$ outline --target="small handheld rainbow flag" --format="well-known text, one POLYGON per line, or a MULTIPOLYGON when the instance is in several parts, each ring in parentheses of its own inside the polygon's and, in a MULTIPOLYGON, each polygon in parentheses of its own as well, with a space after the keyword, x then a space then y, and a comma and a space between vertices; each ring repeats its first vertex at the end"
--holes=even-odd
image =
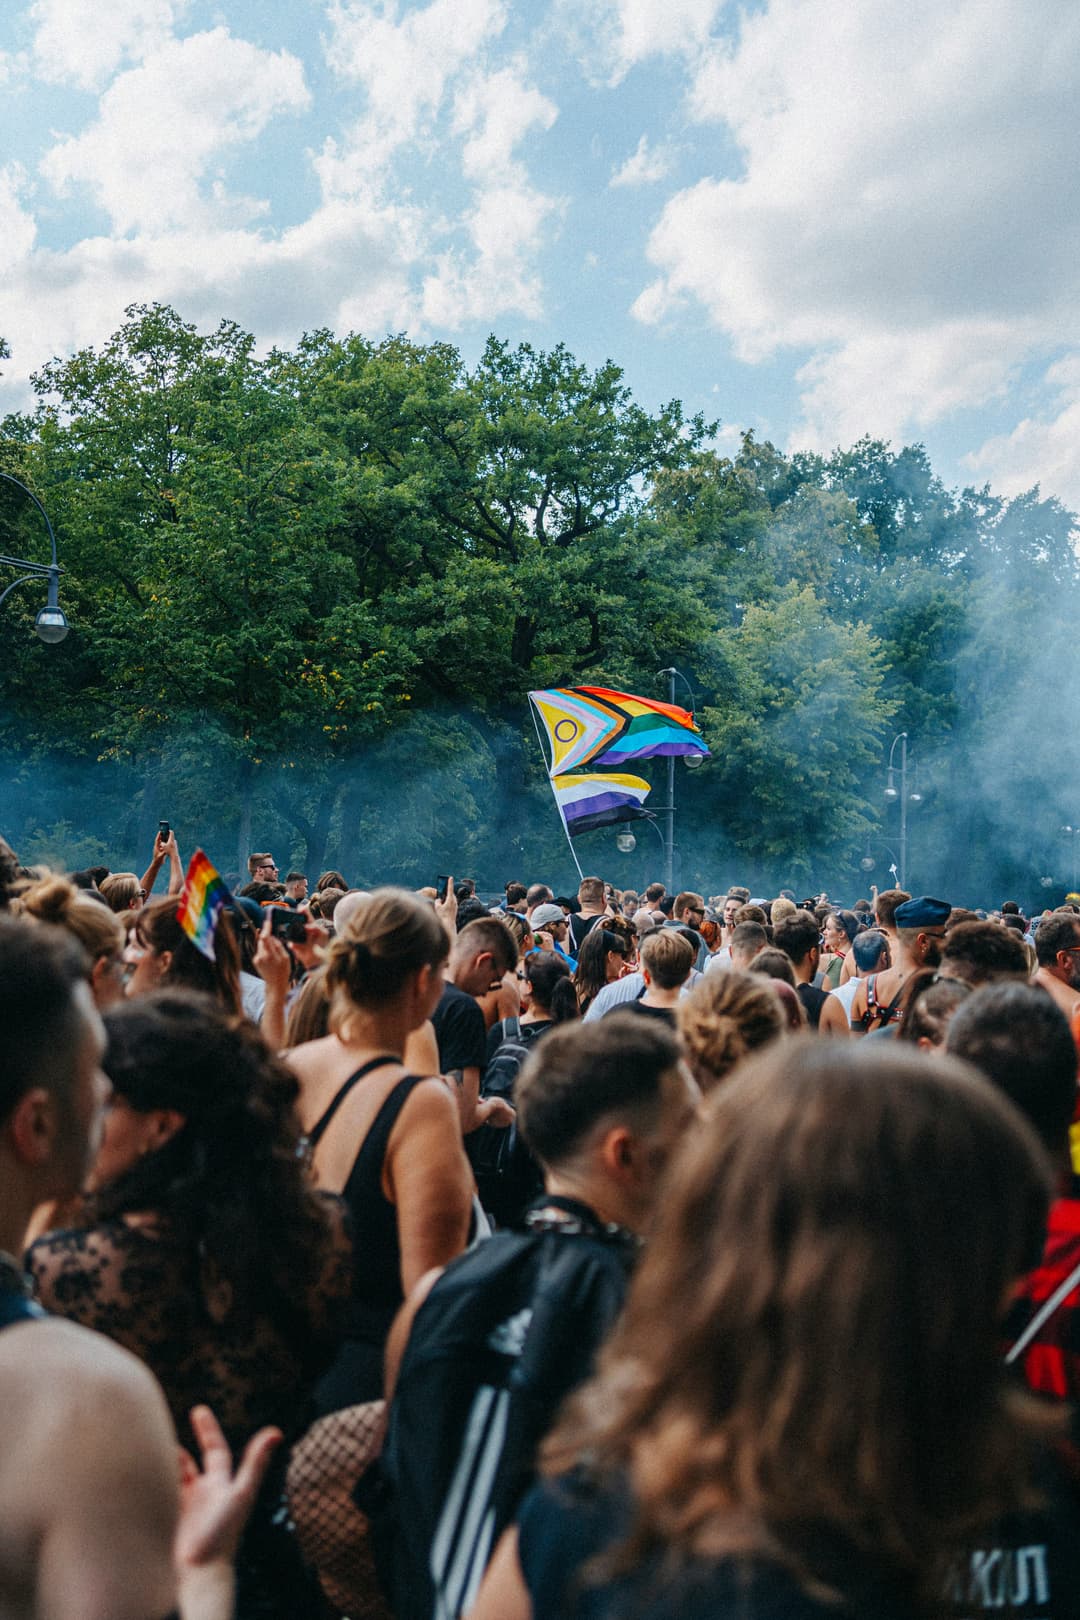
POLYGON ((214 943, 215 930, 221 911, 232 902, 232 895, 220 875, 202 849, 197 849, 190 862, 177 912, 177 919, 183 931, 196 947, 213 962, 215 958, 214 943))

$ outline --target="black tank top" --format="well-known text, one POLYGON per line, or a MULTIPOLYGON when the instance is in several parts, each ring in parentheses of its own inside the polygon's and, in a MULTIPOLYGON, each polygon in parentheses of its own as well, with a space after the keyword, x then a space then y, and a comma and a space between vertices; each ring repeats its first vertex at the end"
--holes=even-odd
MULTIPOLYGON (((348 1335, 382 1344, 394 1314, 403 1301, 396 1207, 383 1194, 382 1177, 388 1141, 407 1099, 424 1078, 406 1074, 387 1094, 368 1130, 341 1193, 352 1217, 356 1262, 354 1272, 353 1301, 348 1318, 348 1335)), ((311 1150, 317 1145, 347 1095, 359 1081, 376 1069, 400 1059, 383 1054, 367 1062, 346 1079, 306 1138, 311 1150)))

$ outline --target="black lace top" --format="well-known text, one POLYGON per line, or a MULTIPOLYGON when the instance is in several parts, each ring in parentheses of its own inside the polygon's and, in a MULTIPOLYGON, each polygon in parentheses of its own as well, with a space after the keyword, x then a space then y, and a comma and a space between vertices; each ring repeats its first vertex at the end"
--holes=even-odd
POLYGON ((306 1422, 310 1389, 336 1349, 341 1313, 351 1287, 351 1249, 339 1200, 326 1198, 335 1234, 318 1275, 311 1276, 304 1321, 290 1320, 284 1308, 279 1318, 232 1309, 229 1285, 207 1286, 196 1253, 176 1239, 167 1223, 153 1217, 117 1218, 89 1228, 51 1232, 33 1244, 26 1258, 41 1303, 49 1311, 102 1333, 143 1359, 161 1383, 182 1442, 192 1444, 187 1415, 194 1404, 210 1404, 235 1452, 259 1426, 275 1423, 290 1437, 306 1422))

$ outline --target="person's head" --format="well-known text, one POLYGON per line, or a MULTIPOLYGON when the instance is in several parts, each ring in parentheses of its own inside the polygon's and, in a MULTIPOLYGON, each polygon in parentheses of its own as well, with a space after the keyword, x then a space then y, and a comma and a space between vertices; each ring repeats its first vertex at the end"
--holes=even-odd
POLYGON ((195 946, 181 928, 177 915, 177 899, 173 897, 146 906, 139 913, 129 949, 129 960, 134 959, 134 967, 128 986, 128 995, 134 997, 165 989, 190 990, 210 996, 228 1011, 237 1015, 242 1009, 240 986, 240 955, 235 933, 223 917, 219 917, 214 933, 212 960, 195 946))
POLYGON ((824 949, 831 954, 845 955, 859 932, 861 925, 853 911, 830 911, 825 918, 822 931, 824 949))
POLYGON ((565 947, 569 930, 569 925, 565 914, 559 905, 551 901, 545 901, 538 904, 531 913, 530 920, 534 934, 541 931, 549 933, 554 944, 565 947))
POLYGON ((738 885, 731 885, 727 892, 727 896, 738 900, 740 904, 744 904, 750 901, 750 890, 744 886, 738 885))
POLYGON ((417 1027, 430 1017, 442 993, 448 953, 447 937, 431 906, 408 890, 386 887, 365 895, 337 932, 326 953, 326 991, 331 1005, 330 1026, 345 1041, 349 1038, 358 1015, 370 1017, 381 1011, 396 1018, 408 1029, 417 1027))
POLYGON ((257 880, 244 885, 239 891, 240 897, 251 900, 256 904, 261 906, 280 900, 285 892, 280 884, 257 880))
POLYGON ((735 970, 705 974, 680 1002, 676 1012, 677 1026, 686 1048, 689 1065, 704 1094, 709 1093, 745 1056, 779 1038, 787 1029, 787 1020, 772 982, 758 975, 735 970))
POLYGON ((770 921, 774 928, 781 922, 793 915, 798 909, 793 900, 782 896, 772 900, 770 908, 770 921))
POLYGON ((1001 910, 1002 916, 1010 915, 1021 916, 1021 912, 1019 904, 1014 901, 1008 900, 1002 903, 1001 910))
POLYGON ((753 974, 784 982, 794 991, 796 984, 795 974, 790 957, 777 946, 765 946, 754 955, 747 967, 747 971, 753 974))
POLYGON ((774 943, 789 959, 798 977, 802 974, 814 974, 820 953, 818 921, 810 911, 799 910, 792 916, 784 919, 774 930, 774 943))
POLYGON ((906 891, 898 887, 880 892, 877 896, 874 913, 878 926, 888 931, 892 931, 894 927, 894 918, 897 907, 909 901, 913 897, 906 891))
POLYGON ((1067 1018, 1047 991, 1025 984, 1001 983, 982 987, 967 997, 950 1023, 945 1046, 950 1053, 969 1062, 996 1085, 1026 1117, 1055 1160, 1060 1161, 1068 1155, 1069 1130, 1077 1104, 1076 1052, 1067 1018))
POLYGON ((288 898, 295 901, 302 901, 307 897, 308 889, 308 879, 304 873, 296 871, 288 871, 285 880, 285 893, 288 898))
POLYGON ((1070 912, 1053 912, 1040 923, 1035 933, 1035 949, 1039 967, 1048 971, 1073 988, 1080 989, 1080 918, 1070 912))
POLYGON ((89 964, 89 981, 95 1003, 100 1010, 123 996, 125 930, 119 916, 106 905, 75 888, 63 878, 51 877, 32 885, 22 892, 15 906, 20 914, 63 928, 75 938, 86 953, 89 964))
POLYGON ((724 926, 731 928, 734 924, 735 913, 740 909, 742 902, 738 896, 730 894, 723 901, 722 912, 724 926))
POLYGON ((629 953, 629 942, 621 935, 600 923, 592 928, 580 947, 577 956, 578 965, 575 978, 579 1002, 583 1010, 602 987, 623 975, 629 953))
POLYGON ((641 945, 641 965, 647 984, 664 991, 677 989, 685 983, 693 969, 695 956, 693 948, 676 929, 660 929, 648 935, 641 945))
POLYGON ((507 908, 512 911, 525 911, 527 904, 527 891, 525 886, 519 882, 513 881, 506 884, 505 891, 507 908))
POLYGON ((278 867, 272 854, 268 852, 251 854, 248 859, 248 870, 251 880, 273 883, 278 883, 278 867))
POLYGON ((534 883, 529 888, 526 895, 526 906, 530 916, 537 907, 544 905, 550 905, 553 901, 552 890, 544 883, 534 883))
POLYGON ((286 1026, 285 1048, 293 1048, 324 1037, 330 1033, 330 1004, 327 983, 325 963, 319 965, 305 976, 289 1005, 286 1026))
MULTIPOLYGON (((100 1066, 105 1043, 100 1017, 90 995, 86 954, 69 932, 45 924, 5 916, 0 917, 0 1014, 4 1051, 0 1072, 0 1172, 9 1192, 21 1195, 24 1222, 34 1205, 47 1199, 73 1196, 79 1189, 97 1149, 108 1085, 100 1066)), ((21 1231, 3 1234, 0 1247, 14 1248, 23 1238, 21 1231)))
POLYGON ((582 879, 579 885, 578 898, 583 909, 591 911, 600 911, 604 908, 605 898, 605 888, 604 881, 597 877, 587 877, 582 879))
POLYGON ((1003 979, 1012 979, 1025 984, 1029 977, 1028 958, 1022 937, 999 923, 988 921, 964 922, 950 929, 946 937, 941 958, 942 971, 948 976, 962 980, 973 989, 1003 979))
POLYGON ((146 895, 136 874, 132 872, 112 873, 103 880, 99 891, 111 910, 116 913, 140 909, 145 901, 146 895))
POLYGON ((765 909, 761 906, 749 902, 739 906, 734 915, 734 921, 735 927, 744 922, 753 922, 766 926, 769 920, 765 909))
POLYGON ((732 933, 730 945, 731 960, 734 967, 745 970, 757 954, 769 944, 766 926, 753 920, 737 923, 732 933))
POLYGON ((692 891, 681 891, 675 898, 672 914, 673 920, 696 929, 704 919, 706 910, 704 897, 692 891))
POLYGON ((329 922, 333 921, 338 903, 344 896, 345 891, 334 887, 329 887, 317 891, 311 896, 310 906, 311 916, 329 922))
POLYGON ((524 954, 534 948, 534 937, 532 929, 524 914, 511 910, 506 913, 503 922, 515 940, 519 961, 524 954))
POLYGON ((641 1546, 658 1539, 674 1558, 719 1557, 731 1541, 749 1551, 777 1543, 804 1554, 806 1526, 840 1540, 884 1576, 936 1585, 940 1559, 974 1523, 988 1522, 1017 1499, 1021 1434, 1000 1351, 1001 1318, 1011 1287, 1040 1255, 1050 1187, 1041 1146, 1012 1108, 965 1067, 882 1043, 782 1042, 749 1061, 717 1090, 671 1166, 655 1229, 594 1379, 572 1401, 545 1450, 545 1466, 560 1471, 585 1459, 591 1478, 632 1483, 641 1546))
POLYGON ((457 935, 450 958, 450 975, 456 987, 477 998, 499 986, 504 975, 515 970, 518 958, 517 942, 505 923, 490 915, 468 923, 457 935))
POLYGON ((893 924, 900 947, 910 967, 937 967, 941 962, 951 909, 948 903, 929 896, 921 896, 898 904, 893 915, 893 924))
MULTIPOLYGON (((228 1284, 228 1306, 240 1319, 269 1302, 279 1321, 309 1293, 313 1248, 321 1248, 326 1230, 298 1155, 294 1108, 298 1089, 295 1077, 268 1049, 256 1030, 206 997, 168 990, 119 1005, 106 1015, 107 1047, 103 1064, 113 1088, 92 1180, 98 1214, 107 1220, 135 1210, 166 1214, 183 1250, 200 1256, 208 1288, 228 1284)), ((304 1309, 297 1317, 298 1337, 308 1316, 304 1309)), ((297 1344, 305 1360, 314 1347, 297 1344)))
POLYGON ((678 1042, 669 1030, 625 1012, 616 1012, 592 1024, 567 1024, 549 1033, 531 1052, 515 1085, 515 1104, 522 1138, 544 1168, 547 1181, 577 1187, 599 1215, 640 1231, 647 1224, 654 1206, 659 1179, 674 1146, 697 1106, 699 1091, 680 1061, 678 1042))
POLYGON ((940 1052, 944 1050, 948 1030, 955 1010, 971 995, 970 987, 960 979, 945 977, 934 968, 922 968, 911 974, 904 985, 899 1005, 900 1016, 896 1039, 915 1045, 927 1052, 940 1052))
POLYGON ((654 909, 658 907, 660 901, 664 898, 666 891, 664 884, 659 882, 648 884, 645 890, 644 897, 646 904, 654 909))
POLYGON ((329 869, 321 874, 315 886, 316 892, 321 892, 327 889, 340 889, 345 893, 349 886, 341 872, 334 869, 329 869))
POLYGON ((561 1023, 578 1017, 578 1004, 571 971, 567 962, 563 957, 551 952, 532 951, 525 959, 523 966, 526 976, 525 987, 531 1013, 561 1023))
POLYGON ((459 903, 456 918, 456 929, 459 934, 466 928, 477 921, 485 920, 491 916, 490 909, 473 893, 459 903))
POLYGON ((881 971, 890 965, 890 948, 887 936, 878 929, 868 928, 858 934, 852 944, 852 949, 857 975, 863 977, 881 971))
POLYGON ((643 939, 645 935, 653 931, 657 928, 656 914, 646 906, 642 906, 633 914, 632 921, 639 939, 643 939))

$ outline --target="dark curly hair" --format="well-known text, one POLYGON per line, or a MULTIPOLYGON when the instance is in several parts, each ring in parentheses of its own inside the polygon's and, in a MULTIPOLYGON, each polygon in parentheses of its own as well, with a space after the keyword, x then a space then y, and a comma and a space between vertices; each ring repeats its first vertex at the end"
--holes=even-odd
POLYGON ((94 1215, 104 1220, 147 1210, 164 1217, 177 1240, 188 1248, 196 1275, 229 1285, 233 1310, 242 1319, 270 1315, 305 1365, 312 1355, 307 1298, 331 1239, 325 1203, 309 1186, 300 1156, 294 1106, 299 1087, 293 1075, 267 1048, 252 1027, 205 996, 166 990, 131 1000, 109 1011, 105 1019, 108 1043, 103 1065, 115 1091, 136 1111, 171 1108, 185 1117, 180 1131, 94 1195, 94 1215))

